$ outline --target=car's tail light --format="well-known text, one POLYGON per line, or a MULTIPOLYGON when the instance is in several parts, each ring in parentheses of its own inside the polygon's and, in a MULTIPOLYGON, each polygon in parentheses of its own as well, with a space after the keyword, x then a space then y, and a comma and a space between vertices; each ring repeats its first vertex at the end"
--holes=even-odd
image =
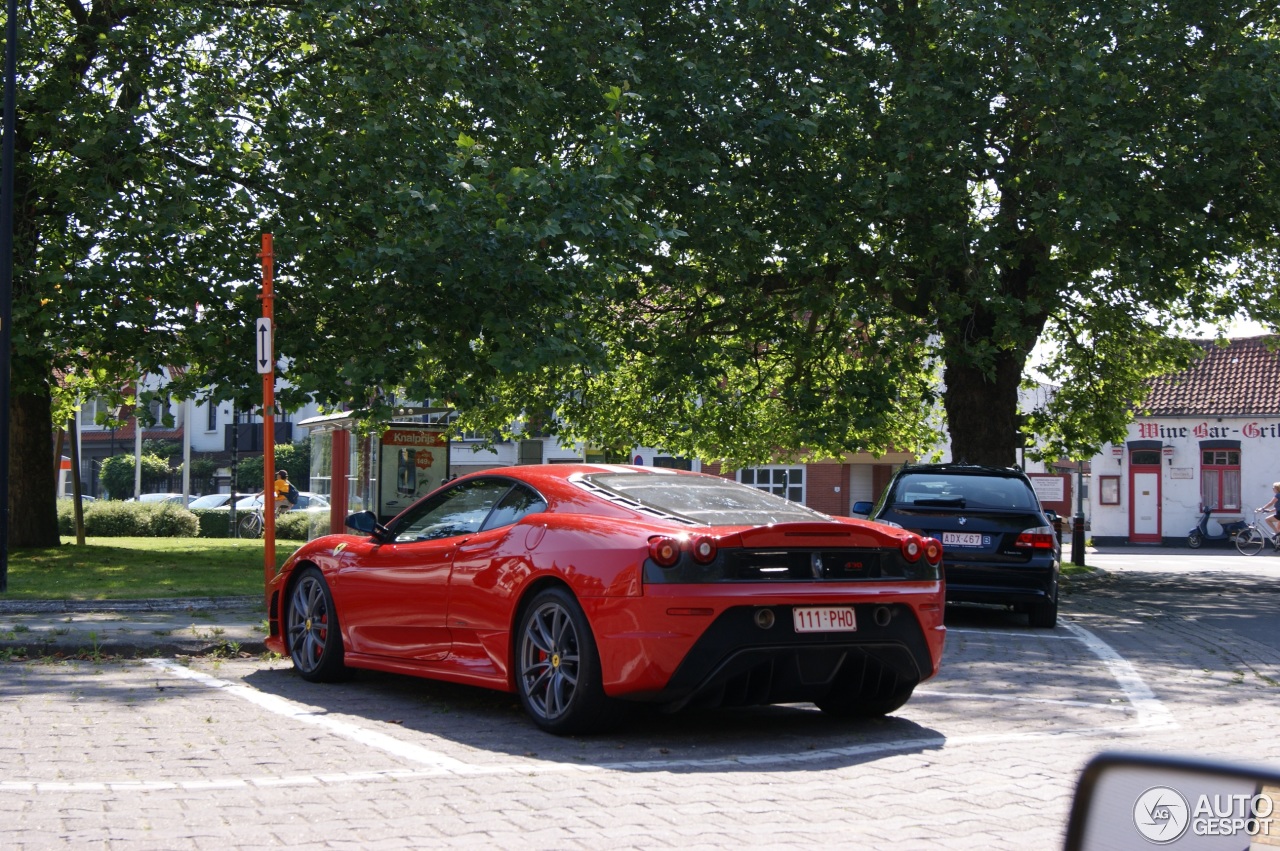
POLYGON ((935 538, 925 538, 923 542, 924 548, 924 557, 929 564, 937 565, 941 560, 943 553, 943 548, 941 543, 935 538))
POLYGON ((908 562, 914 562, 918 561, 925 549, 923 542, 918 536, 912 535, 903 539, 901 543, 901 552, 908 562))
POLYGON ((1020 534, 1015 542, 1016 547, 1025 549, 1042 550, 1050 550, 1054 548, 1056 543, 1056 535, 1052 526, 1042 526, 1025 530, 1020 534))
POLYGON ((698 536, 693 539, 690 548, 694 561, 700 564, 707 564, 714 560, 717 552, 717 545, 714 538, 707 536, 698 536))
POLYGON ((661 536, 656 536, 649 539, 649 554, 651 559, 661 567, 672 567, 678 562, 681 551, 680 541, 672 538, 661 536))

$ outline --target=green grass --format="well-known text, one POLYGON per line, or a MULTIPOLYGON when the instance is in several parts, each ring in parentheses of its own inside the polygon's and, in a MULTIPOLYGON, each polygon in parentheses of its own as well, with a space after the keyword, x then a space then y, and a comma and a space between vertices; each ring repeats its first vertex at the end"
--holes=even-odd
MULTIPOLYGON (((265 561, 262 540, 179 538, 89 538, 84 547, 74 545, 74 539, 63 538, 63 545, 56 548, 12 550, 9 555, 6 593, 0 594, 0 600, 35 600, 39 599, 98 600, 177 597, 219 597, 263 594, 265 561)), ((297 546, 298 542, 276 541, 276 561, 281 564, 297 546)))

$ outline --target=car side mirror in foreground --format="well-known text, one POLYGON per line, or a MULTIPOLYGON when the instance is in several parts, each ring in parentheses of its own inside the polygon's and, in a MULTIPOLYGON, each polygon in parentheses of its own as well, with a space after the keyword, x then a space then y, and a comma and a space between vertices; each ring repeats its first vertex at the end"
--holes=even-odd
POLYGON ((1094 758, 1084 769, 1074 797, 1065 841, 1065 851, 1105 851, 1157 846, 1186 851, 1193 849, 1244 849, 1280 847, 1280 770, 1168 756, 1104 753, 1094 758))
POLYGON ((346 526, 359 533, 373 536, 379 539, 383 539, 388 530, 377 519, 376 515, 371 511, 361 511, 348 516, 345 521, 346 526))

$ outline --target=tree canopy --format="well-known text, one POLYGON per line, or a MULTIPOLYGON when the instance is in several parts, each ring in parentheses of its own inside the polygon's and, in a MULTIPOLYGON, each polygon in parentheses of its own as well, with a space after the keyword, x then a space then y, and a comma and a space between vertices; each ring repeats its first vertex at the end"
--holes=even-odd
POLYGON ((1118 434, 1146 376, 1191 356, 1167 331, 1182 321, 1224 319, 1239 310, 1274 326, 1280 132, 1277 8, 1251 0, 881 0, 695 0, 691 2, 272 0, 36 1, 25 9, 19 100, 13 416, 14 544, 46 543, 56 529, 46 458, 54 373, 121 378, 171 363, 191 366, 175 389, 251 400, 260 232, 275 234, 277 351, 288 358, 286 405, 309 393, 328 404, 376 408, 403 398, 449 402, 487 430, 523 416, 602 446, 648 445, 738 464, 789 456, 926 447, 935 435, 939 392, 955 458, 1012 464, 1023 428, 1034 428, 1051 452, 1078 456, 1118 434), (1046 342, 1064 389, 1024 426, 1016 395, 1035 345, 1046 342))

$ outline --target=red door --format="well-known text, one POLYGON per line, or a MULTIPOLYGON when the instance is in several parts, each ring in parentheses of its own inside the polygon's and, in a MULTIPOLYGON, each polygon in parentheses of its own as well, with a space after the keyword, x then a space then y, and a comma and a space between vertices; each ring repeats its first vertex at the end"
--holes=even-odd
POLYGON ((1130 541, 1134 543, 1162 543, 1162 500, 1161 493, 1162 473, 1159 450, 1134 450, 1130 455, 1129 478, 1131 497, 1129 503, 1130 541))

